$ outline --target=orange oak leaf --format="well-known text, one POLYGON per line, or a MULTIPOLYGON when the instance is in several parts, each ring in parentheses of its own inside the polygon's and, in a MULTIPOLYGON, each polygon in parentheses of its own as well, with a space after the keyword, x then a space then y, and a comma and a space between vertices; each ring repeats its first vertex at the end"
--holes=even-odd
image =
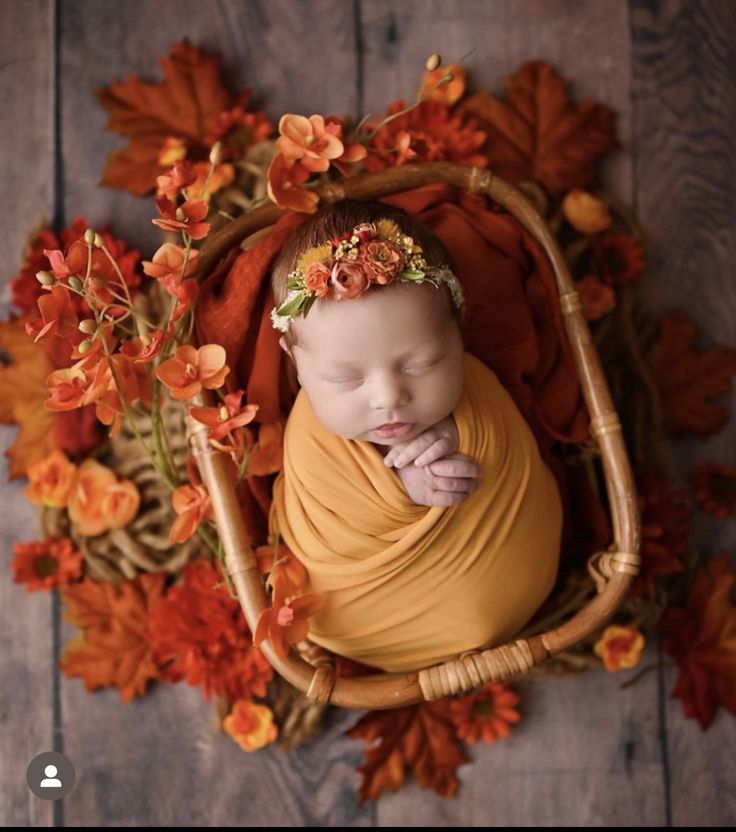
POLYGON ((736 350, 720 345, 711 346, 699 352, 693 350, 695 327, 683 308, 679 307, 660 320, 660 335, 647 357, 652 370, 652 377, 658 389, 663 413, 663 426, 673 434, 691 432, 703 437, 722 429, 728 418, 727 405, 714 403, 713 398, 729 392, 731 376, 736 372, 736 350))
POLYGON ((483 151, 488 157, 488 166, 502 177, 513 183, 526 179, 535 179, 543 183, 554 196, 574 188, 589 188, 598 182, 594 164, 599 156, 620 146, 613 133, 614 111, 602 104, 587 100, 575 105, 568 100, 564 80, 555 74, 551 66, 541 61, 531 61, 522 65, 515 75, 506 76, 506 102, 502 101, 482 90, 461 101, 455 109, 477 117, 489 136, 483 151))
POLYGON ((217 126, 220 112, 248 101, 250 93, 234 94, 224 89, 220 83, 221 54, 208 54, 185 39, 172 46, 168 57, 159 59, 165 73, 162 83, 148 83, 132 75, 123 82, 115 82, 97 90, 99 100, 109 116, 107 128, 130 138, 130 145, 109 154, 100 184, 123 189, 140 196, 150 192, 156 185, 156 177, 169 167, 160 155, 170 137, 182 138, 190 150, 189 158, 207 157, 205 138, 217 126))
POLYGON ((369 711, 345 734, 350 737, 363 739, 368 743, 380 740, 364 751, 364 763, 357 769, 363 776, 359 794, 360 804, 369 799, 376 800, 384 790, 396 791, 403 784, 407 767, 413 771, 423 789, 430 787, 445 797, 453 797, 459 785, 456 769, 468 760, 462 749, 451 714, 449 698, 388 711, 369 711))
POLYGON ((720 705, 736 716, 736 605, 733 600, 736 575, 730 564, 729 556, 725 553, 709 559, 698 569, 685 607, 669 607, 658 622, 662 635, 661 649, 675 659, 680 671, 670 698, 681 698, 685 716, 697 719, 704 731, 709 727, 720 705))
POLYGON ((104 686, 114 686, 118 688, 122 702, 126 705, 133 697, 143 695, 149 680, 159 678, 160 672, 149 637, 149 612, 164 596, 166 576, 162 573, 144 573, 131 580, 122 580, 117 590, 112 582, 95 581, 90 578, 61 590, 62 601, 67 605, 64 617, 82 629, 81 633, 68 644, 59 666, 68 677, 82 677, 89 692, 104 686))

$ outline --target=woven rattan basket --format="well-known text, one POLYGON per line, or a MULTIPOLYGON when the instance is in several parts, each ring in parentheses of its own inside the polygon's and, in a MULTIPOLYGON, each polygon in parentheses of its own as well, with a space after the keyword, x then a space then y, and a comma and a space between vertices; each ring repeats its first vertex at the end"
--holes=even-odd
MULTIPOLYGON (((619 607, 639 569, 640 523, 637 495, 619 421, 595 346, 582 311, 581 303, 557 243, 535 208, 519 190, 496 176, 489 169, 441 162, 401 166, 321 185, 315 189, 322 204, 346 198, 372 199, 432 183, 446 183, 473 193, 484 193, 501 205, 541 244, 552 264, 556 278, 560 304, 591 421, 591 432, 600 449, 611 516, 614 542, 606 552, 592 553, 587 564, 598 594, 561 627, 488 649, 467 652, 450 661, 407 674, 383 673, 347 678, 337 677, 333 654, 315 645, 298 653, 292 650, 285 660, 280 659, 267 641, 262 644, 263 652, 276 671, 311 699, 340 706, 363 709, 386 709, 462 693, 491 681, 498 681, 521 675, 603 627, 619 607)), ((188 426, 189 439, 203 479, 210 494, 228 568, 251 631, 255 628, 260 612, 269 605, 263 581, 227 470, 227 458, 208 443, 205 426, 191 419, 188 426)), ((208 276, 226 254, 247 237, 274 224, 285 211, 268 203, 230 222, 210 239, 200 254, 200 276, 208 276)), ((212 394, 204 390, 200 404, 213 406, 212 394)))

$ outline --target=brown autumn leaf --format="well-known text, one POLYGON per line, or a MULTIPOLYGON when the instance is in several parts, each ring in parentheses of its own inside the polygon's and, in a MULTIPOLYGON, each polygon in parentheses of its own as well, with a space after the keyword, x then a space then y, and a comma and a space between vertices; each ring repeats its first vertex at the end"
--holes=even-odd
POLYGON ((162 83, 148 83, 132 75, 123 82, 115 82, 96 91, 100 101, 110 117, 105 127, 130 138, 130 145, 109 154, 100 184, 126 190, 138 196, 146 195, 155 187, 156 179, 166 168, 157 159, 167 137, 182 138, 188 149, 187 159, 206 158, 209 149, 204 146, 204 138, 214 127, 222 111, 248 101, 251 93, 233 94, 220 85, 221 54, 208 54, 185 39, 172 46, 169 57, 160 59, 165 74, 162 83))
POLYGON ((67 606, 64 617, 81 628, 83 632, 69 643, 59 666, 70 677, 82 677, 89 692, 101 687, 114 685, 118 688, 122 702, 126 704, 134 697, 144 694, 149 680, 159 678, 160 672, 149 638, 149 612, 164 596, 166 576, 162 573, 142 573, 132 580, 121 581, 119 590, 110 582, 96 581, 89 578, 61 589, 61 598, 67 606))
POLYGON ((736 716, 736 606, 733 600, 736 573, 732 568, 727 553, 709 559, 698 569, 685 607, 669 607, 664 613, 659 623, 662 634, 662 650, 674 658, 680 670, 671 696, 682 699, 684 716, 697 719, 704 731, 709 727, 720 705, 736 716))
POLYGON ((683 308, 679 307, 659 320, 660 333, 647 358, 652 370, 652 377, 658 389, 663 413, 663 426, 673 434, 692 432, 703 438, 721 429, 728 420, 727 405, 713 402, 714 397, 726 394, 730 389, 731 377, 736 371, 736 350, 720 345, 709 347, 699 352, 693 350, 695 327, 683 308))
POLYGON ((350 737, 364 739, 368 744, 377 739, 377 743, 365 749, 364 762, 357 770, 364 776, 359 793, 359 803, 377 799, 384 790, 395 791, 404 783, 406 768, 412 769, 422 788, 430 787, 445 797, 453 797, 459 786, 456 769, 468 760, 462 749, 451 714, 448 699, 384 711, 369 711, 345 734, 350 737))
POLYGON ((573 105, 568 99, 564 80, 555 74, 551 66, 541 61, 531 61, 522 65, 515 75, 506 76, 506 101, 502 101, 482 90, 463 100, 456 109, 471 114, 480 120, 489 137, 483 151, 488 157, 488 167, 513 184, 524 179, 535 179, 543 183, 554 196, 575 188, 587 189, 596 185, 597 179, 594 163, 599 156, 620 146, 613 133, 614 111, 602 104, 588 100, 573 105))
POLYGON ((0 323, 0 349, 10 362, 6 365, 0 364, 0 423, 18 423, 20 429, 14 443, 4 452, 10 461, 10 479, 25 476, 28 466, 47 457, 57 447, 54 428, 54 414, 43 407, 43 402, 49 395, 44 381, 53 368, 41 346, 25 333, 25 322, 36 316, 30 315, 25 317, 13 318, 0 323))

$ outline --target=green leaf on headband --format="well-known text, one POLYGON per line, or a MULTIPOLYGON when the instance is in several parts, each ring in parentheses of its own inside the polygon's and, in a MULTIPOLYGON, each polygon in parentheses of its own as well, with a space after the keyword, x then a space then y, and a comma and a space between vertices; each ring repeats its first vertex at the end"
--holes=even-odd
POLYGON ((409 280, 417 280, 425 277, 425 273, 423 271, 413 270, 404 270, 398 277, 403 278, 409 280))
POLYGON ((284 304, 277 310, 277 314, 283 316, 291 316, 298 312, 300 306, 304 299, 303 294, 295 297, 289 302, 284 304))

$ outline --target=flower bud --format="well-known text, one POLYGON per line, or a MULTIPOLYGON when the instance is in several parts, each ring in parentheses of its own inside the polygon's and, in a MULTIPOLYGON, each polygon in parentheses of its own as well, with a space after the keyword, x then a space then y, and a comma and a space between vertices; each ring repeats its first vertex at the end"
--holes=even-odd
POLYGON ((98 233, 95 233, 94 238, 94 246, 98 248, 102 248, 104 245, 104 241, 102 235, 98 233))
POLYGON ((449 72, 444 76, 443 77, 441 83, 448 83, 452 81, 454 77, 452 73, 453 72, 449 72))
POLYGON ((53 285, 56 281, 55 277, 52 272, 46 271, 40 271, 36 273, 36 278, 42 285, 47 286, 53 285))
POLYGON ((220 421, 226 421, 229 417, 229 413, 227 407, 223 405, 220 407, 218 417, 220 421))
POLYGON ((437 53, 433 53, 427 60, 425 66, 427 71, 434 71, 440 65, 441 61, 441 56, 437 53))
POLYGON ((209 157, 210 164, 215 165, 219 164, 221 153, 222 145, 222 141, 217 141, 212 147, 210 152, 209 157))
POLYGON ((177 220, 182 221, 186 220, 186 215, 184 211, 181 207, 177 207, 175 215, 177 220))
POLYGON ((84 354, 92 348, 92 341, 88 339, 81 341, 77 348, 77 349, 80 354, 84 354))
POLYGON ((93 334, 97 331, 97 326, 96 322, 92 319, 84 319, 79 323, 78 328, 82 333, 89 334, 93 334))
POLYGON ((94 244, 95 238, 95 231, 91 228, 87 228, 84 234, 84 240, 86 244, 90 246, 94 244))
POLYGON ((83 282, 79 277, 75 276, 71 276, 68 281, 70 287, 76 291, 81 291, 83 287, 83 282))

